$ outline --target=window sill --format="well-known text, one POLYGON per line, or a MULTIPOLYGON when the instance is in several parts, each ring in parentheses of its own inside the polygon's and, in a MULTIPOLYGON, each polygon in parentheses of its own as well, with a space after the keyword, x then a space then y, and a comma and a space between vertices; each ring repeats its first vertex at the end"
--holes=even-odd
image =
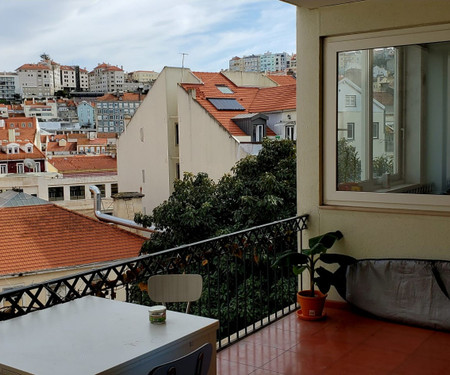
POLYGON ((400 208, 371 207, 361 206, 339 205, 320 205, 318 210, 329 211, 340 211, 359 212, 376 213, 393 214, 412 215, 429 216, 433 216, 450 217, 450 211, 424 210, 400 208))

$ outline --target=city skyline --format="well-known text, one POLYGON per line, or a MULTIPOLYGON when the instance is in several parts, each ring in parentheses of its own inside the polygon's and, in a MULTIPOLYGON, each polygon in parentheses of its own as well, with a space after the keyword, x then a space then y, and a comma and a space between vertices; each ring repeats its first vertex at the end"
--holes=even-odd
POLYGON ((2 13, 20 15, 4 17, 4 30, 15 30, 0 36, 0 42, 3 47, 0 71, 14 71, 25 63, 38 63, 41 54, 46 53, 56 62, 66 65, 77 65, 90 71, 102 62, 121 67, 126 71, 143 70, 161 71, 164 66, 184 66, 195 71, 218 71, 228 68, 228 62, 232 57, 263 53, 269 51, 295 53, 295 7, 277 0, 230 0, 226 2, 212 2, 208 0, 169 0, 163 3, 145 0, 131 0, 127 2, 112 0, 107 2, 87 0, 71 0, 60 2, 45 0, 38 2, 16 0, 2 5, 2 13), (20 28, 16 25, 20 18, 20 28))

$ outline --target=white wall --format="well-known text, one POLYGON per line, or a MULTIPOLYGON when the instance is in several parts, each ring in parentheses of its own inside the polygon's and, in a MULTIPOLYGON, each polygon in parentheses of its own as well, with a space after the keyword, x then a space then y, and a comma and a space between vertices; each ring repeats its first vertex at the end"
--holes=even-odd
POLYGON ((314 235, 331 230, 342 230, 345 239, 339 242, 335 249, 359 258, 371 257, 378 258, 388 257, 429 258, 450 259, 450 214, 444 213, 378 208, 323 206, 322 201, 322 159, 323 147, 321 141, 322 118, 321 105, 322 101, 321 72, 321 38, 329 36, 346 35, 357 37, 356 33, 387 30, 431 24, 450 23, 450 3, 445 0, 428 0, 425 7, 423 1, 413 0, 367 0, 362 2, 312 9, 298 8, 297 16, 298 64, 297 74, 298 148, 298 213, 310 215, 308 235, 314 235))
POLYGON ((152 88, 120 137, 118 143, 118 164, 119 192, 140 192, 145 195, 142 201, 144 213, 150 214, 153 209, 169 197, 172 190, 178 156, 178 149, 175 145, 175 124, 178 120, 178 115, 176 91, 178 82, 199 82, 188 69, 172 68, 165 67, 159 75, 152 88))
POLYGON ((217 180, 221 178, 224 174, 229 173, 231 169, 238 160, 247 154, 239 152, 239 142, 223 127, 201 106, 183 89, 179 86, 178 93, 179 121, 180 133, 180 162, 181 172, 191 172, 195 174, 199 172, 206 172, 212 179, 217 180))

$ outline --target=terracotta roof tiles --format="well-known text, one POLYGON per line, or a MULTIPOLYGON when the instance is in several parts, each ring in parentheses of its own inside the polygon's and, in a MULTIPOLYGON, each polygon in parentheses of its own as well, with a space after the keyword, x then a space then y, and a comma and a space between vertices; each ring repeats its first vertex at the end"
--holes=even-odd
MULTIPOLYGON (((209 113, 233 136, 244 136, 246 135, 232 119, 235 116, 242 113, 267 112, 296 108, 295 89, 296 84, 269 88, 241 87, 237 86, 222 73, 214 73, 196 72, 193 74, 203 82, 198 84, 192 83, 186 83, 181 85, 186 91, 195 90, 195 97, 197 102, 209 113), (222 98, 235 99, 244 109, 243 111, 229 110, 218 110, 208 99, 212 98, 222 98), (217 86, 226 86, 234 93, 222 93, 217 86)), ((271 129, 267 129, 267 135, 275 135, 271 129)))
POLYGON ((2 261, 0 263, 0 275, 5 275, 77 266, 110 261, 138 256, 145 238, 61 207, 53 204, 43 204, 45 205, 0 208, 0 252, 2 261))
POLYGON ((120 100, 115 94, 111 94, 109 93, 97 98, 97 101, 101 101, 101 102, 105 101, 110 102, 120 101, 124 102, 129 101, 142 101, 145 97, 145 95, 136 93, 122 93, 124 94, 120 96, 120 100))
POLYGON ((75 155, 77 156, 63 157, 53 157, 47 161, 54 166, 60 173, 65 174, 97 173, 112 172, 117 172, 117 159, 106 155, 95 155, 91 156, 83 155, 75 155))
POLYGON ((279 85, 289 85, 296 84, 296 80, 293 76, 289 75, 270 75, 269 73, 268 78, 269 78, 274 81, 279 85))

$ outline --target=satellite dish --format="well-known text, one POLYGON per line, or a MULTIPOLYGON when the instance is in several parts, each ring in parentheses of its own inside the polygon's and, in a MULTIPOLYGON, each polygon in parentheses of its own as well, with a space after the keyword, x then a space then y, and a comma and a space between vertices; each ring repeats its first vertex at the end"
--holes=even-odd
POLYGON ((32 159, 31 159, 28 158, 24 160, 24 166, 33 171, 34 171, 36 166, 36 162, 32 159))

